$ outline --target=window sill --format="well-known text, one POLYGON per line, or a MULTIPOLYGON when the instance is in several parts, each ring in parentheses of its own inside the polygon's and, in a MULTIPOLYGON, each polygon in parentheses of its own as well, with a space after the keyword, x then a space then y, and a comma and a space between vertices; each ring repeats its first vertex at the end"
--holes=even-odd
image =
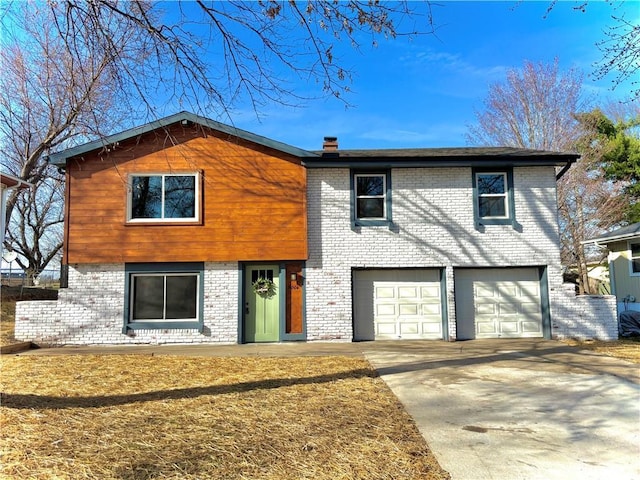
POLYGON ((393 226, 393 221, 381 219, 370 220, 362 219, 358 219, 353 222, 353 226, 358 227, 380 226, 389 227, 393 226))
POLYGON ((134 321, 126 324, 123 329, 123 333, 127 333, 127 330, 157 330, 194 329, 202 332, 203 328, 203 324, 198 321, 134 321))
POLYGON ((481 218, 476 222, 480 225, 511 225, 515 222, 512 219, 508 218, 481 218))
POLYGON ((204 223, 200 220, 176 221, 157 221, 126 221, 124 226, 200 226, 204 223))

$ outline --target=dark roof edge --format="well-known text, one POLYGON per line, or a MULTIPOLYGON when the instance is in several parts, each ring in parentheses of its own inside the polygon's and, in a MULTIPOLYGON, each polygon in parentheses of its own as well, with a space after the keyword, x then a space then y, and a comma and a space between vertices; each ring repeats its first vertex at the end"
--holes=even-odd
POLYGON ((594 238, 582 241, 581 244, 606 244, 615 242, 640 238, 640 223, 635 223, 625 227, 621 227, 601 236, 594 238))
POLYGON ((49 155, 48 162, 57 166, 65 166, 68 159, 122 141, 126 140, 181 121, 186 120, 238 138, 273 149, 298 157, 308 157, 313 158, 317 154, 280 142, 234 127, 185 111, 178 113, 108 136, 49 155))
POLYGON ((396 157, 380 157, 376 158, 368 157, 360 158, 318 157, 303 159, 303 164, 308 168, 343 168, 347 167, 362 168, 382 168, 391 167, 398 168, 429 167, 433 168, 444 167, 488 167, 511 166, 565 166, 574 163, 579 155, 539 157, 533 156, 529 157, 525 156, 516 157, 512 156, 503 157, 499 156, 455 156, 411 157, 406 158, 396 157))

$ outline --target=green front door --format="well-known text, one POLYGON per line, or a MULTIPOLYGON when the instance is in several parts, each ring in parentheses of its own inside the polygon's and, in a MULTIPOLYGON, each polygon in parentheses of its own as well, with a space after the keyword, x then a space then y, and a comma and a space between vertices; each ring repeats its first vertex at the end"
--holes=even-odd
POLYGON ((245 342, 274 342, 279 340, 280 321, 279 302, 280 291, 279 286, 279 267, 274 265, 245 266, 245 305, 244 311, 245 315, 244 322, 245 327, 244 336, 245 342), (257 280, 267 280, 274 283, 275 292, 256 292, 254 285, 257 280))

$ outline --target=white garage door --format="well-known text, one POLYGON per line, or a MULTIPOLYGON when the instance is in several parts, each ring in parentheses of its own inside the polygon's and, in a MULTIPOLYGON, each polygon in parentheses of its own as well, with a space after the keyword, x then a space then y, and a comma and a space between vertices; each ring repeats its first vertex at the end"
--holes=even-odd
POLYGON ((475 270, 455 269, 455 292, 457 319, 457 339, 488 338, 500 338, 543 337, 542 316, 542 298, 538 268, 519 268, 517 269, 481 269, 475 270))
POLYGON ((393 339, 443 339, 442 303, 439 271, 434 269, 426 270, 415 270, 363 270, 354 272, 354 340, 393 339))

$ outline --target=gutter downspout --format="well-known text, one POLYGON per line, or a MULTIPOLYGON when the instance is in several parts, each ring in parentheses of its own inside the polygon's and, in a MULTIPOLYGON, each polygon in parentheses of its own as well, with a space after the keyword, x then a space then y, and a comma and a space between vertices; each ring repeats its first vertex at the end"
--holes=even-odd
POLYGON ((560 180, 569 169, 571 166, 576 160, 575 159, 567 162, 567 163, 556 175, 556 181, 560 180))

